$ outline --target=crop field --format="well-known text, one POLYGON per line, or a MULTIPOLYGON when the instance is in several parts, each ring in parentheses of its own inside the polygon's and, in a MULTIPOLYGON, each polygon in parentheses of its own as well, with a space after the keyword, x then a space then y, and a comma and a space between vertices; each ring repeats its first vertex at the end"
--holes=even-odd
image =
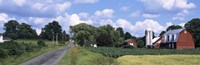
POLYGON ((108 57, 117 58, 121 56, 128 55, 172 55, 176 54, 185 55, 200 55, 200 49, 190 49, 184 50, 168 49, 147 49, 143 48, 129 49, 120 48, 106 47, 100 47, 96 48, 88 47, 87 49, 92 51, 95 52, 103 54, 103 55, 108 57))
POLYGON ((115 62, 116 65, 200 65, 200 60, 199 62, 200 58, 200 55, 125 55, 127 56, 123 56, 116 59, 115 62))

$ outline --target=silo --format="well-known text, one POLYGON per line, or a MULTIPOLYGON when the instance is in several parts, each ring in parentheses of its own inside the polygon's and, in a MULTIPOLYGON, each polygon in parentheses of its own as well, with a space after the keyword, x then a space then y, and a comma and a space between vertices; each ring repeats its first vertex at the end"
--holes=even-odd
POLYGON ((146 40, 146 47, 152 46, 153 44, 152 40, 153 38, 153 31, 151 29, 147 29, 145 32, 146 40))

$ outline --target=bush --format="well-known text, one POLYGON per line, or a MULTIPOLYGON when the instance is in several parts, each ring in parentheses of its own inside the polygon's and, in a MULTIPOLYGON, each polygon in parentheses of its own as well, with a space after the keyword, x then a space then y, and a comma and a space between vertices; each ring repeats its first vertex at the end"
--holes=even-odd
POLYGON ((38 40, 37 43, 39 46, 44 47, 46 46, 45 42, 42 40, 38 40))
POLYGON ((0 58, 6 58, 4 57, 8 56, 8 50, 1 48, 0 49, 0 58))
POLYGON ((37 45, 25 43, 24 42, 22 43, 18 43, 13 41, 9 41, 7 42, 1 43, 0 46, 0 58, 6 58, 4 57, 9 56, 18 55, 16 56, 21 55, 25 53, 30 52, 31 52, 35 50, 41 48, 37 45))

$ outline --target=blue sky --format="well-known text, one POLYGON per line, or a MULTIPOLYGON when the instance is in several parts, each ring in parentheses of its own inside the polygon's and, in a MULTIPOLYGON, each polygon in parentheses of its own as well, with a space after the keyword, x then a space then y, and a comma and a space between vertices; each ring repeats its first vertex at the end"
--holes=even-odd
POLYGON ((158 35, 161 31, 165 30, 168 26, 173 25, 180 25, 182 26, 189 21, 194 18, 198 18, 200 17, 199 0, 43 0, 0 0, 0 32, 4 32, 3 28, 3 24, 9 21, 10 20, 16 20, 21 23, 27 23, 31 25, 39 34, 40 32, 42 27, 52 21, 55 20, 59 22, 64 30, 69 31, 69 26, 72 26, 81 23, 85 23, 96 26, 96 27, 109 24, 116 28, 118 27, 122 27, 125 31, 130 32, 132 35, 137 36, 143 36, 144 34, 144 30, 147 29, 151 29, 158 35))

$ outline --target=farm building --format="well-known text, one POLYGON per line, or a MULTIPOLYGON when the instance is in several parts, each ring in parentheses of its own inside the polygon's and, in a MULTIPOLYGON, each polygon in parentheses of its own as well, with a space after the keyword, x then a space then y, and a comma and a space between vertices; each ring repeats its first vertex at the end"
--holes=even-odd
POLYGON ((168 31, 161 37, 153 43, 154 48, 162 48, 177 49, 194 49, 195 47, 194 39, 193 38, 192 34, 188 31, 184 29, 177 29, 175 30, 170 30, 168 31))
POLYGON ((135 48, 137 48, 137 44, 135 40, 133 39, 128 39, 124 41, 126 42, 124 43, 128 43, 126 44, 133 46, 135 48))
POLYGON ((3 37, 3 34, 0 33, 0 43, 2 43, 6 41, 10 41, 11 39, 8 37, 3 37))

